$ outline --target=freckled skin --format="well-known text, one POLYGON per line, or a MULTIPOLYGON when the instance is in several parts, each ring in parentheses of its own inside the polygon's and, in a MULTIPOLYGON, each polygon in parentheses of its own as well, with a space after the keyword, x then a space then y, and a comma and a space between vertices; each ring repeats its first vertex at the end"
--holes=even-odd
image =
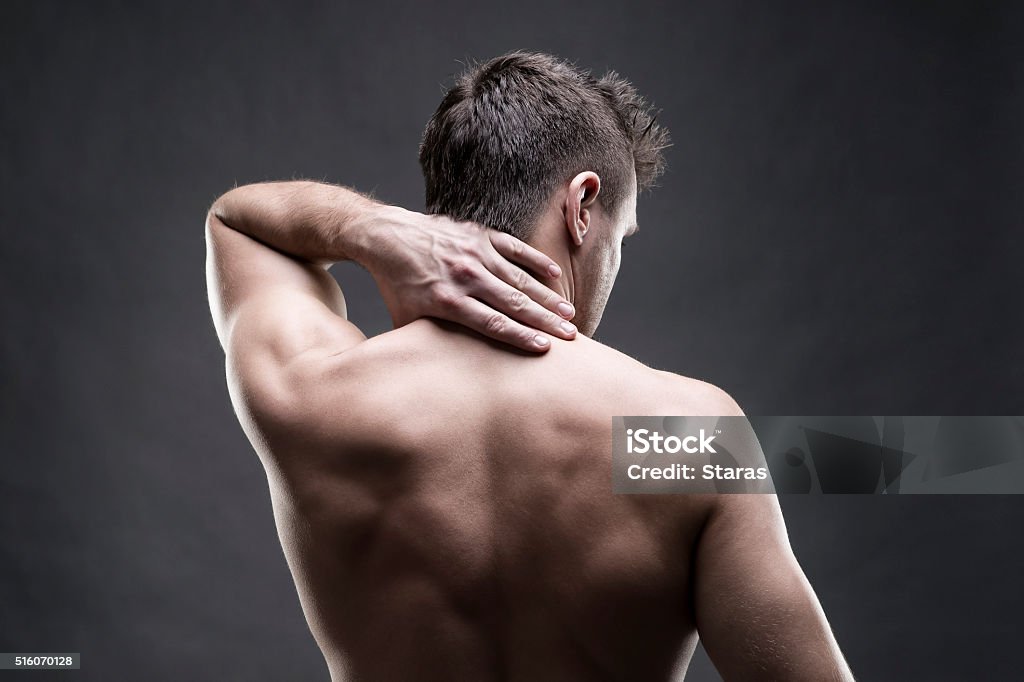
MULTIPOLYGON (((272 414, 254 418, 265 438, 258 450, 267 465, 280 536, 314 634, 327 656, 334 680, 666 680, 689 659, 697 640, 690 592, 692 551, 711 502, 706 496, 624 496, 611 494, 611 416, 625 414, 719 414, 724 406, 713 386, 654 371, 591 339, 560 342, 541 358, 512 353, 453 326, 422 320, 359 345, 334 364, 292 377, 294 394, 310 418, 276 424, 272 414)), ((258 397, 243 408, 260 415, 258 397)))

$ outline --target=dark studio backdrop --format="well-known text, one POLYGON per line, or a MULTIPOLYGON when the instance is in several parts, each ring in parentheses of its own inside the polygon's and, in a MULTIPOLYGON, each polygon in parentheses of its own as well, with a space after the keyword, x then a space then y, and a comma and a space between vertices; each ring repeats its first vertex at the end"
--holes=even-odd
MULTIPOLYGON (((1021 293, 1024 112, 1021 9, 1010 4, 858 3, 606 2, 593 3, 317 3, 3 3, 2 15, 1 315, 3 384, 0 483, 0 651, 82 651, 82 671, 22 674, 27 679, 326 680, 326 667, 307 630, 276 535, 264 473, 233 416, 205 295, 203 221, 209 202, 236 183, 304 177, 343 183, 414 210, 424 206, 416 152, 422 129, 460 62, 522 48, 552 52, 598 71, 618 69, 661 109, 675 140, 661 187, 639 201, 640 235, 627 242, 621 274, 597 338, 657 367, 708 380, 728 390, 749 414, 1024 414, 1021 293)), ((864 680, 1020 679, 1024 496, 844 496, 782 498, 791 540, 855 672, 864 680)), ((388 316, 365 272, 339 265, 353 318, 372 334, 388 329, 388 316)), ((690 680, 718 679, 702 653, 692 665, 690 680)))

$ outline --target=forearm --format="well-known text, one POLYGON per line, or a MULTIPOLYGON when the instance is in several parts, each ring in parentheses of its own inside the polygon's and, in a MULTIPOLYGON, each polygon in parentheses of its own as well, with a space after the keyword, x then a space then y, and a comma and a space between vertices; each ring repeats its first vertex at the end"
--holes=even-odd
POLYGON ((319 264, 350 260, 366 265, 365 259, 373 250, 374 234, 397 222, 402 209, 379 203, 345 187, 308 181, 291 181, 254 184, 236 188, 224 194, 212 205, 211 212, 225 225, 277 250, 297 258, 319 264))
MULTIPOLYGON (((305 263, 323 265, 351 259, 365 268, 374 278, 397 327, 427 316, 460 323, 483 335, 532 352, 542 352, 551 346, 543 332, 568 340, 574 338, 577 329, 567 322, 575 312, 570 304, 554 290, 563 274, 553 259, 512 236, 472 223, 382 204, 343 187, 306 181, 249 184, 227 192, 214 203, 207 216, 206 233, 215 272, 245 271, 246 275, 222 276, 226 311, 245 293, 239 282, 247 279, 255 289, 275 280, 264 272, 272 267, 308 275, 309 267, 294 268, 305 263), (538 275, 553 284, 541 284, 538 275)), ((287 279, 280 271, 277 279, 287 279)))

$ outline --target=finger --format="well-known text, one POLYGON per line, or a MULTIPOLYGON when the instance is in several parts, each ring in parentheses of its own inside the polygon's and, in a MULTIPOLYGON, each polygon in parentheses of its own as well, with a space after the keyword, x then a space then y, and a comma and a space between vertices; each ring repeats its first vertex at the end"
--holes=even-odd
MULTIPOLYGON (((484 288, 476 293, 477 298, 517 322, 540 331, 568 340, 575 338, 577 330, 574 325, 545 308, 522 291, 495 278, 484 288)), ((559 295, 554 297, 560 300, 559 295)))
POLYGON ((489 236, 492 245, 504 258, 527 268, 541 276, 556 278, 561 275, 561 269, 555 261, 540 251, 511 235, 491 229, 489 236))
POLYGON ((574 306, 553 290, 534 279, 530 274, 506 261, 499 260, 491 264, 490 269, 498 278, 523 293, 544 308, 567 320, 572 319, 575 314, 574 306))
POLYGON ((485 336, 513 346, 525 351, 536 353, 545 352, 550 349, 551 341, 546 335, 522 325, 478 300, 471 297, 462 297, 445 318, 474 330, 485 336))

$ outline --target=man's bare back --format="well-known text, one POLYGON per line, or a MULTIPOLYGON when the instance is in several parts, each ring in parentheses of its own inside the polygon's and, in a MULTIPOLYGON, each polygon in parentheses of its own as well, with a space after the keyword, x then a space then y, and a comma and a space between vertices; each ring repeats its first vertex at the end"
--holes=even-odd
POLYGON ((726 395, 710 385, 655 371, 591 339, 556 343, 543 358, 514 353, 451 325, 422 320, 363 343, 327 364, 314 363, 293 375, 291 410, 309 417, 277 425, 270 414, 255 423, 269 436, 261 453, 274 476, 272 490, 279 531, 307 614, 336 679, 395 680, 667 680, 678 663, 685 665, 696 644, 691 585, 694 548, 713 501, 705 496, 628 496, 611 494, 611 416, 627 414, 736 414, 726 395))
POLYGON ((611 419, 619 415, 741 415, 733 399, 708 384, 656 371, 591 339, 616 276, 622 238, 636 231, 635 192, 615 214, 595 203, 601 179, 585 170, 554 194, 532 245, 474 224, 389 208, 343 188, 302 181, 240 187, 219 198, 207 216, 208 278, 214 324, 226 354, 228 383, 239 420, 266 467, 278 531, 309 623, 335 680, 667 680, 684 670, 699 637, 726 680, 852 680, 813 592, 793 556, 774 494, 629 496, 612 494, 611 419), (368 340, 348 318, 344 295, 323 264, 355 259, 373 273, 397 329, 368 340))

